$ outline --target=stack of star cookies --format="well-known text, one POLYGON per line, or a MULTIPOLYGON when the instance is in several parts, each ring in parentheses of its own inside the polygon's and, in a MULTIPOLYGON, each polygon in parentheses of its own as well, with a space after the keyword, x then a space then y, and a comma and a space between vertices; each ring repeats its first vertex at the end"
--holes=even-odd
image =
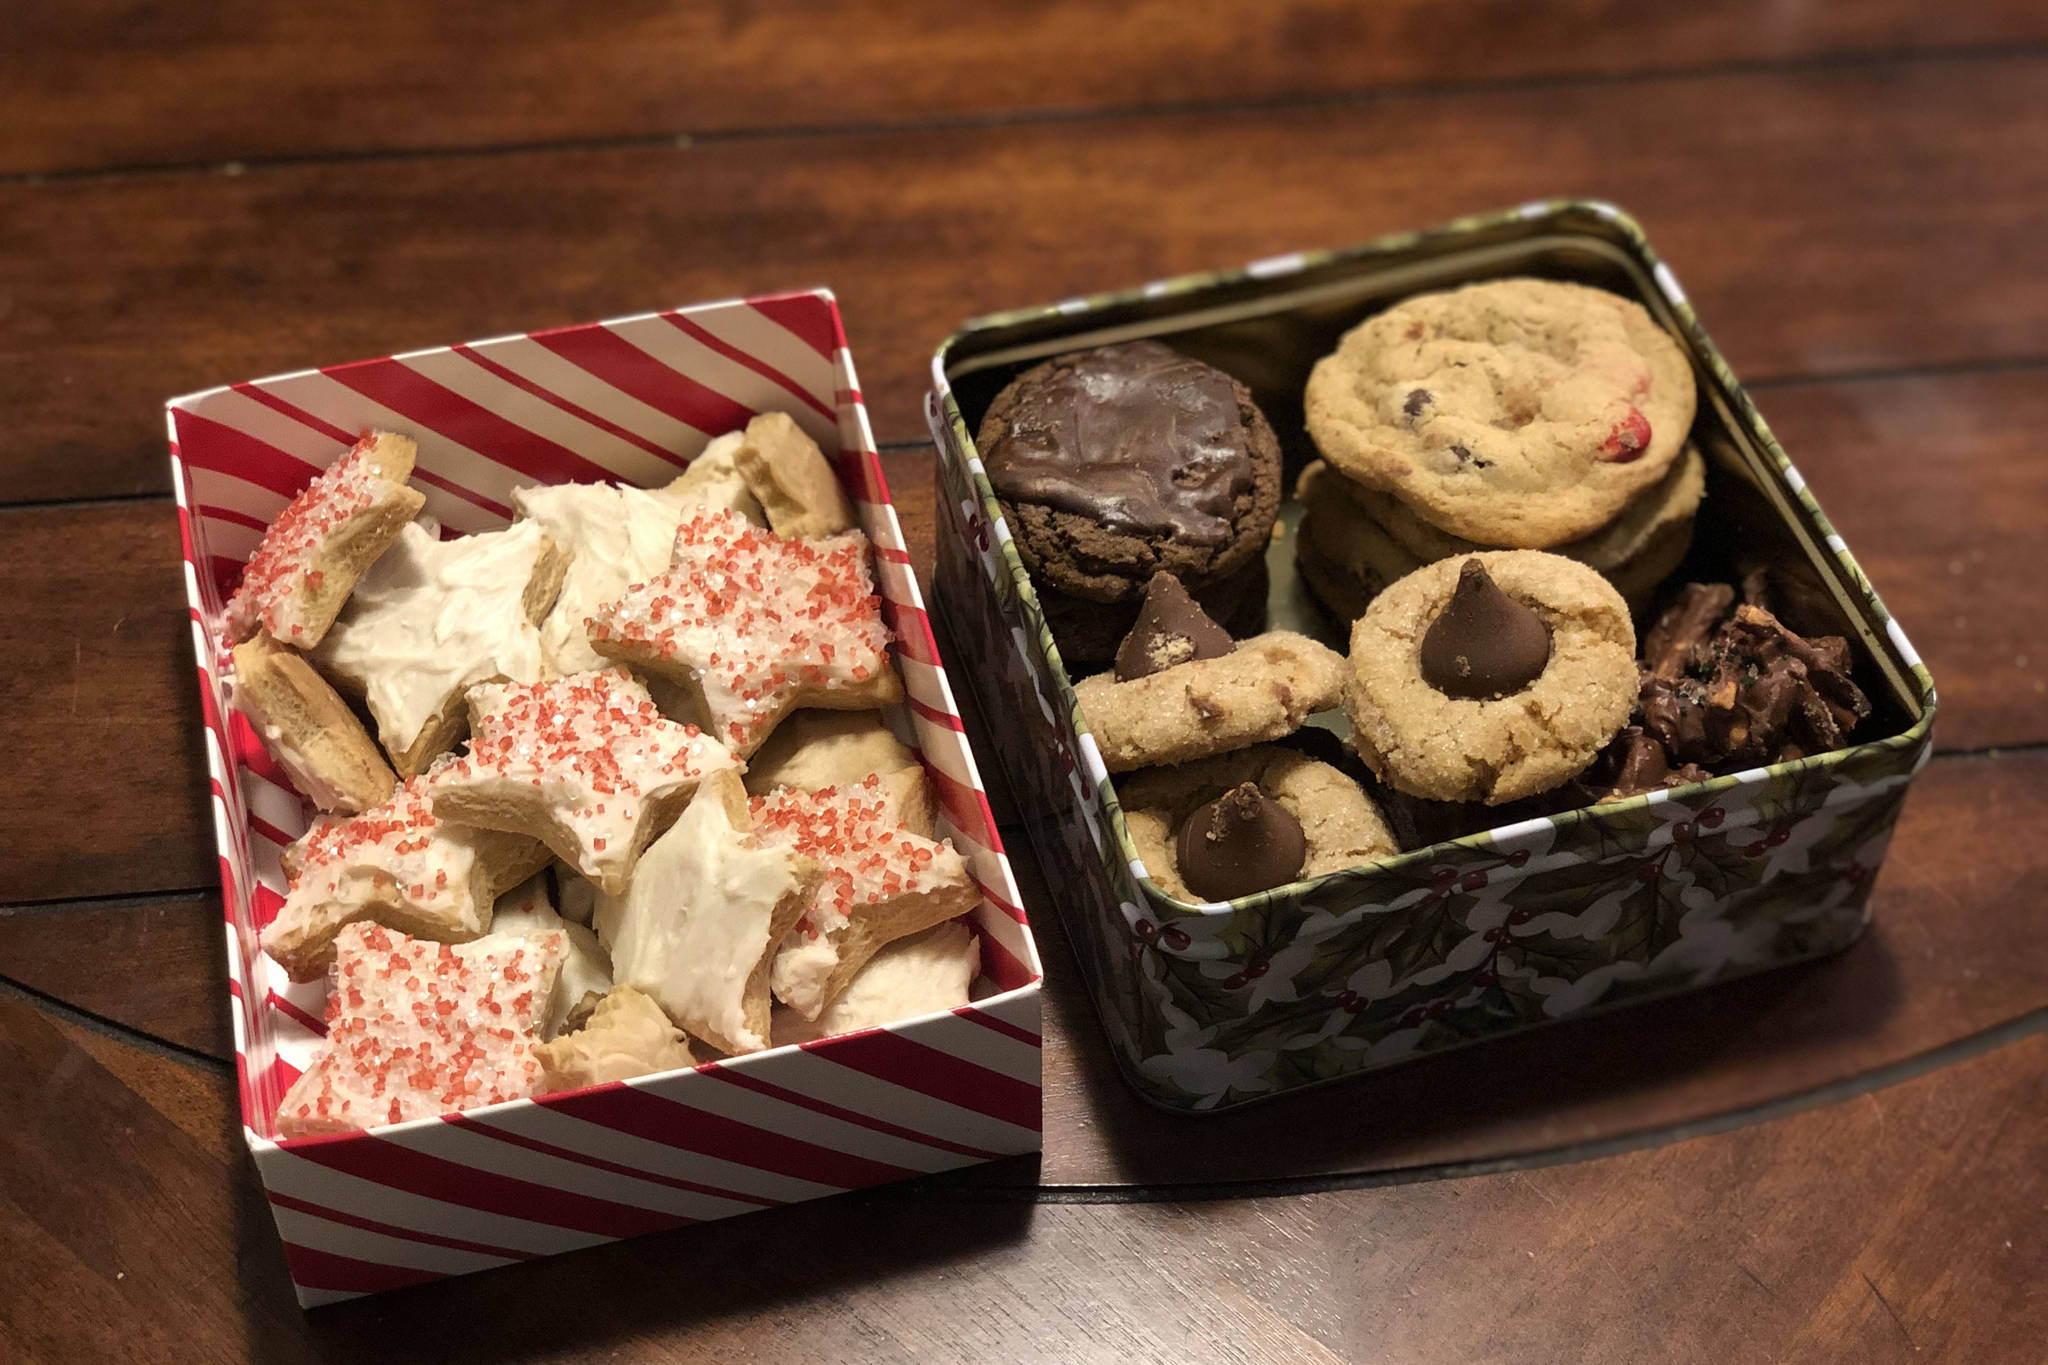
POLYGON ((1682 351, 1640 305, 1596 288, 1517 277, 1413 297, 1355 327, 1313 370, 1305 395, 1306 427, 1323 458, 1305 468, 1296 490, 1305 510, 1295 545, 1301 579, 1335 615, 1355 620, 1385 587, 1428 564, 1498 549, 1541 549, 1583 563, 1607 578, 1638 613, 1686 553, 1705 484, 1703 459, 1687 442, 1696 403, 1695 381, 1682 351))
POLYGON ((960 853, 936 832, 922 765, 881 713, 905 697, 874 587, 871 550, 825 456, 786 414, 765 414, 706 449, 676 482, 655 491, 592 483, 513 490, 517 520, 505 530, 444 539, 410 484, 415 446, 399 433, 368 434, 286 508, 261 542, 220 624, 233 649, 231 695, 292 783, 322 813, 284 855, 285 897, 259 936, 263 951, 295 981, 329 980, 327 1038, 279 1106, 282 1136, 343 1131, 691 1065, 703 1050, 736 1055, 967 1004, 980 944, 959 918, 981 899, 960 853))

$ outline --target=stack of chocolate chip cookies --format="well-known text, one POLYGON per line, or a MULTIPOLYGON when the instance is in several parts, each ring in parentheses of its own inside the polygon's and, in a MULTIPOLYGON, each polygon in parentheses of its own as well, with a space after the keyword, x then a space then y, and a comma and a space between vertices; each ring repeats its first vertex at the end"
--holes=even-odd
POLYGON ((1302 580, 1335 615, 1355 620, 1385 587, 1428 564, 1497 549, 1541 549, 1583 563, 1608 579, 1637 613, 1685 555, 1704 488, 1704 462, 1687 441, 1697 399, 1693 377, 1683 352, 1640 305, 1599 289, 1517 277, 1411 298, 1353 328, 1312 373, 1305 394, 1306 427, 1323 458, 1305 468, 1296 491, 1305 508, 1295 548, 1302 580))

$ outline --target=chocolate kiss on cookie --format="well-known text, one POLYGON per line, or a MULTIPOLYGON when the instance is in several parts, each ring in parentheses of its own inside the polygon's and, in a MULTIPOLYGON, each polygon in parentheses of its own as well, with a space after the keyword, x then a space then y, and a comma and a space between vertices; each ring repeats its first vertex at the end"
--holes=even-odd
POLYGON ((1543 673, 1551 652, 1551 630, 1533 610, 1501 590, 1477 558, 1465 560, 1450 601, 1424 634, 1420 651, 1421 676, 1438 691, 1456 699, 1483 700, 1499 698, 1521 691, 1543 673))
POLYGON ((1183 823, 1177 835, 1177 857, 1181 878, 1192 891, 1210 901, 1222 901, 1283 885, 1298 879, 1308 854, 1305 836, 1299 821, 1252 782, 1246 781, 1196 810, 1183 823))
POLYGON ((1182 663, 1221 657, 1234 651, 1235 643, 1230 635, 1201 609, 1174 575, 1163 571, 1155 573, 1147 584, 1144 600, 1133 628, 1120 645, 1115 658, 1114 674, 1121 683, 1150 675, 1182 663))

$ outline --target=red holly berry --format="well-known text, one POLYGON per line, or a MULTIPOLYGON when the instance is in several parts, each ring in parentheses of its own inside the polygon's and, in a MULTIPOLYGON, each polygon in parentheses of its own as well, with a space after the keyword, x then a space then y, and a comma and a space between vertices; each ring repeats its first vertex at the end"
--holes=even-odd
POLYGON ((1519 848, 1510 853, 1507 857, 1506 861, 1509 866, 1518 869, 1527 865, 1531 857, 1531 851, 1526 848, 1519 848))
POLYGON ((1489 987, 1497 983, 1498 979, 1497 973, 1489 969, 1479 971, 1475 976, 1474 983, 1482 987, 1489 987))
POLYGON ((1725 818, 1725 811, 1719 807, 1711 807, 1701 813, 1698 818, 1699 823, 1708 828, 1718 828, 1725 818))
POLYGON ((1507 918, 1507 923, 1512 926, 1524 924, 1530 921, 1534 916, 1534 912, 1526 908, 1518 908, 1510 912, 1507 918))
POLYGON ((1466 873, 1460 877, 1458 883, 1461 889, 1467 892, 1475 892, 1487 885, 1488 880, 1487 873, 1483 870, 1475 870, 1466 873))
POLYGON ((1141 918, 1134 924, 1134 932, 1138 938, 1148 943, 1153 941, 1157 933, 1157 927, 1147 919, 1141 918))
POLYGON ((1399 1022, 1402 1027, 1412 1027, 1423 1022, 1427 1015, 1426 1010, 1420 1006, 1409 1010, 1402 1015, 1399 1022))
POLYGON ((1694 826, 1689 822, 1679 822, 1672 830, 1673 839, 1675 843, 1683 843, 1690 842, 1694 833, 1694 826))
POLYGON ((1190 936, 1183 930, 1175 926, 1169 926, 1159 933, 1159 942, 1170 951, 1177 952, 1185 951, 1191 944, 1190 936))
POLYGON ((1776 829, 1763 840, 1767 847, 1775 847, 1784 844, 1789 838, 1789 828, 1781 827, 1776 829))
POLYGON ((1661 862, 1653 861, 1645 864, 1639 868, 1636 874, 1637 880, 1646 884, 1657 881, 1661 876, 1661 862))
POLYGON ((1269 967, 1269 963, 1265 961, 1255 961, 1247 966, 1244 971, 1246 977, 1252 979, 1260 978, 1267 974, 1269 967))
POLYGON ((1761 856, 1768 850, 1765 841, 1758 840, 1745 845, 1742 850, 1745 856, 1753 859, 1761 856))
POLYGON ((1223 987, 1228 990, 1236 990, 1242 988, 1247 982, 1246 976, 1242 973, 1238 973, 1225 978, 1222 983, 1223 987))
POLYGON ((1430 1017, 1439 1018, 1446 1016, 1452 1008, 1450 1000, 1438 1000, 1430 1004, 1427 1012, 1430 1017))
POLYGON ((1455 867, 1442 866, 1432 870, 1429 884, 1434 889, 1441 891, 1446 890, 1458 881, 1458 873, 1455 867))
POLYGON ((1348 989, 1342 993, 1338 1001, 1340 1008, 1350 1013, 1356 1014, 1364 1009, 1366 1001, 1354 991, 1348 989))
POLYGON ((1496 927, 1485 931, 1483 935, 1483 941, 1490 943, 1498 941, 1502 935, 1502 928, 1496 927))

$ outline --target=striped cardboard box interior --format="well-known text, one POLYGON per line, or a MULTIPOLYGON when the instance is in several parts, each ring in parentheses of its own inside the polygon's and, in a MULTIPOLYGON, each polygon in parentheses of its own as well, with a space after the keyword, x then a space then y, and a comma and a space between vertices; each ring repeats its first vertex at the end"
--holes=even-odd
POLYGON ((1040 1147, 1040 964, 932 634, 887 489, 834 299, 820 291, 714 304, 479 342, 240 383, 170 401, 167 412, 225 906, 229 983, 244 1124, 303 1304, 311 1305, 1014 1154, 1040 1147), (275 1141, 271 1115, 321 1035, 325 985, 296 985, 257 948, 256 935, 282 904, 281 851, 307 827, 303 804, 228 698, 218 615, 269 521, 365 429, 401 430, 418 441, 417 485, 449 535, 499 529, 510 519, 510 490, 527 484, 609 480, 651 487, 669 481, 712 438, 767 410, 785 410, 832 456, 874 546, 876 577, 908 697, 891 721, 921 751, 941 817, 984 895, 974 917, 984 966, 974 1005, 883 1029, 704 1065, 692 1071, 328 1138, 275 1141))

